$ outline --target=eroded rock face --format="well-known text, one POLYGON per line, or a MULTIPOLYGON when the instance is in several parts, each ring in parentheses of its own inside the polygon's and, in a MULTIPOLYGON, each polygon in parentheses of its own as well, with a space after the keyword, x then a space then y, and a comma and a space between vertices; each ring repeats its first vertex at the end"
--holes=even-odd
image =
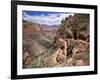
MULTIPOLYGON (((51 47, 51 43, 49 39, 44 35, 42 30, 40 29, 40 25, 36 23, 27 22, 23 22, 23 42, 22 40, 23 44, 23 48, 24 48, 27 49, 25 53, 24 49, 23 50, 23 64, 24 68, 28 68, 30 66, 31 68, 34 63, 37 64, 38 63, 37 60, 38 62, 38 57, 42 55, 46 50, 48 50, 49 47, 51 47)), ((37 65, 36 66, 37 68, 37 65)))
POLYGON ((61 26, 58 30, 58 31, 57 35, 63 38, 68 38, 73 39, 71 38, 75 39, 79 39, 87 41, 89 40, 89 24, 90 26, 89 21, 90 21, 89 18, 89 14, 76 14, 73 16, 66 17, 63 21, 62 19, 61 26))
POLYGON ((73 59, 71 63, 72 63, 72 66, 84 66, 89 65, 89 54, 85 52, 82 53, 73 55, 72 59, 73 59))
POLYGON ((70 50, 66 49, 68 50, 68 54, 72 53, 72 55, 79 54, 77 53, 84 52, 89 52, 89 45, 90 47, 89 42, 83 41, 84 40, 79 40, 67 39, 68 45, 68 47, 70 50), (72 49, 70 49, 70 48, 71 48, 72 49))
POLYGON ((27 22, 23 22, 23 31, 24 35, 23 33, 23 38, 30 39, 32 39, 32 36, 34 32, 36 32, 40 31, 39 25, 40 26, 39 24, 27 22))
MULTIPOLYGON (((27 68, 31 67, 31 59, 30 55, 26 49, 23 53, 23 68, 27 68)), ((24 49, 25 49, 25 48, 24 47, 24 49)))
POLYGON ((65 60, 66 62, 66 56, 61 52, 63 52, 60 48, 56 50, 53 54, 48 57, 46 57, 46 59, 44 61, 45 66, 47 67, 51 67, 64 62, 65 60))
POLYGON ((72 65, 75 66, 84 66, 84 61, 80 59, 81 60, 76 60, 72 62, 72 65))
POLYGON ((61 46, 62 44, 63 43, 59 44, 58 39, 61 38, 65 41, 66 41, 66 47, 67 45, 66 52, 67 52, 66 57, 70 58, 66 60, 68 60, 66 66, 71 66, 75 65, 76 66, 89 65, 89 54, 90 56, 89 51, 89 45, 90 47, 89 43, 90 45, 89 41, 90 43, 89 39, 90 35, 89 37, 89 14, 76 14, 73 16, 66 17, 63 21, 62 19, 61 26, 58 30, 57 33, 55 40, 55 46, 61 46))

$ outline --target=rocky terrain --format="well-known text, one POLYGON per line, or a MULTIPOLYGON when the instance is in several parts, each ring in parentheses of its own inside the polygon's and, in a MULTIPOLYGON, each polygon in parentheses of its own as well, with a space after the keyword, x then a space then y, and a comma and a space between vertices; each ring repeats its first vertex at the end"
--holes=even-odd
POLYGON ((85 66, 89 65, 89 46, 90 46, 89 41, 90 36, 89 33, 89 14, 77 14, 77 13, 72 16, 67 17, 61 21, 61 24, 59 28, 58 27, 55 29, 43 29, 40 24, 29 22, 23 21, 23 68, 36 68, 53 67, 57 67, 74 66, 85 66))
POLYGON ((47 52, 48 50, 49 49, 50 49, 53 44, 53 40, 51 40, 48 38, 47 37, 47 33, 46 35, 44 30, 43 32, 43 30, 39 24, 35 23, 34 23, 23 21, 23 66, 24 68, 28 67, 32 67, 32 64, 34 67, 34 62, 38 61, 38 58, 43 55, 43 53, 47 52), (27 63, 30 63, 30 65, 27 65, 27 63))

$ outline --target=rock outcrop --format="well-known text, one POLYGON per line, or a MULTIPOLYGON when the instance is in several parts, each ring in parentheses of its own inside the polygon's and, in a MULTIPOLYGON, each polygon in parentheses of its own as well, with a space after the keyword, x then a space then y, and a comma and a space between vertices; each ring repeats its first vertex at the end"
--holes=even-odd
POLYGON ((55 43, 54 48, 57 46, 60 47, 61 45, 60 43, 58 46, 58 42, 57 44, 59 38, 60 38, 66 41, 67 51, 66 49, 67 54, 66 55, 69 59, 67 59, 68 61, 66 63, 67 66, 73 66, 71 65, 76 66, 89 65, 89 45, 90 47, 89 42, 89 36, 90 38, 89 33, 89 14, 74 14, 74 16, 70 16, 65 18, 65 20, 63 20, 62 19, 61 26, 58 30, 56 34, 55 40, 54 45, 55 43), (68 60, 70 59, 71 57, 71 60, 68 60))
POLYGON ((61 25, 61 26, 58 31, 57 34, 59 36, 63 38, 70 38, 73 39, 71 38, 75 39, 79 39, 87 41, 89 40, 89 24, 90 26, 89 21, 90 21, 89 18, 89 14, 75 14, 74 16, 70 16, 65 18, 65 20, 62 20, 61 25))

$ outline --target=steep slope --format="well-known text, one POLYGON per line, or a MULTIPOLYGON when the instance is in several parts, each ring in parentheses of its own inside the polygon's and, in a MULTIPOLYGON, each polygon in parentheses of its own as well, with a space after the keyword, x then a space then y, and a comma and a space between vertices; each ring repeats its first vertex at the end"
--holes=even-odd
POLYGON ((65 20, 62 20, 60 29, 58 31, 58 36, 62 36, 64 38, 68 38, 79 39, 87 41, 89 40, 89 14, 75 14, 74 16, 70 16, 65 18, 65 20))
MULTIPOLYGON (((45 34, 40 27, 40 25, 36 23, 24 22, 23 23, 23 52, 25 48, 26 49, 28 54, 29 54, 32 61, 32 63, 36 56, 37 57, 41 55, 52 46, 52 42, 45 36, 45 34)), ((24 52, 23 53, 24 55, 24 52)))
POLYGON ((65 62, 66 64, 64 65, 69 66, 76 66, 81 65, 79 66, 85 65, 89 65, 89 54, 90 56, 89 51, 89 45, 90 47, 89 42, 89 36, 90 38, 89 29, 89 14, 76 14, 78 13, 74 14, 74 16, 72 16, 66 17, 63 21, 62 19, 61 25, 57 32, 56 31, 56 35, 54 43, 55 44, 54 47, 55 51, 57 48, 62 48, 60 43, 59 40, 58 42, 59 38, 64 40, 68 43, 66 44, 67 46, 67 55, 66 53, 67 58, 67 62, 65 62))

